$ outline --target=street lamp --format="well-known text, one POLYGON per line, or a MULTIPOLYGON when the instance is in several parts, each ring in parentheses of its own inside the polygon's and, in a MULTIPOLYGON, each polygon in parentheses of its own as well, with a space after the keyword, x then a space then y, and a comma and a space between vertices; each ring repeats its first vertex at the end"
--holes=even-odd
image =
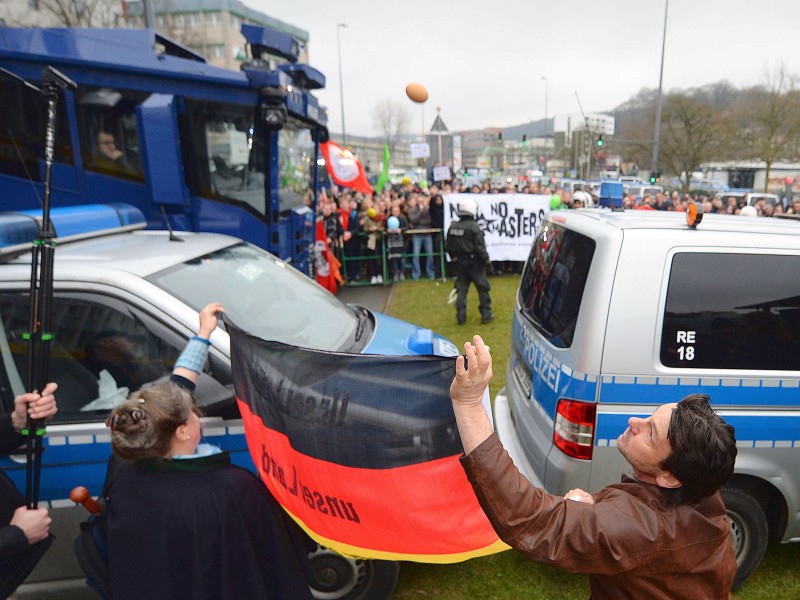
POLYGON ((343 89, 342 66, 341 52, 340 35, 341 28, 345 28, 348 26, 343 23, 337 23, 337 44, 339 68, 340 97, 342 130, 342 136, 343 140, 342 146, 345 147, 346 145, 345 112, 344 110, 343 89))
POLYGON ((544 169, 546 172, 548 141, 548 79, 545 75, 540 78, 545 82, 545 106, 544 110, 545 130, 545 145, 544 154, 545 160, 544 169))
POLYGON ((667 24, 668 0, 665 0, 665 12, 663 33, 662 42, 662 48, 658 94, 657 99, 654 132, 654 139, 651 166, 651 172, 656 173, 659 171, 658 164, 659 154, 660 131, 662 107, 662 92, 663 72, 666 34, 667 24))

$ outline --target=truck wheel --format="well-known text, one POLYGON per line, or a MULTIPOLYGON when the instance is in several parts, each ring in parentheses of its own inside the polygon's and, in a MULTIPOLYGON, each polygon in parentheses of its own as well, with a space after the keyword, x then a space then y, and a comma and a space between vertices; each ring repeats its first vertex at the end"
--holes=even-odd
POLYGON ((731 539, 734 549, 738 567, 736 576, 733 583, 732 590, 736 589, 748 578, 761 562, 766 550, 768 539, 768 524, 761 504, 747 492, 735 486, 724 486, 720 491, 730 520, 731 530, 731 539))
POLYGON ((397 584, 399 573, 399 563, 392 561, 368 560, 359 560, 345 557, 325 548, 319 547, 308 556, 314 576, 311 588, 313 597, 317 600, 387 600, 397 584))

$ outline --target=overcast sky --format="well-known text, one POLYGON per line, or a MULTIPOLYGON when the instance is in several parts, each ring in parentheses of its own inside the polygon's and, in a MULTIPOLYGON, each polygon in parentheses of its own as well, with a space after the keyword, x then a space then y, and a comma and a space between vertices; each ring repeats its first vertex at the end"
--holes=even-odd
MULTIPOLYGON (((242 0, 250 7, 310 32, 310 63, 327 77, 326 89, 314 93, 329 110, 329 129, 338 133, 342 129, 336 23, 348 25, 340 31, 346 133, 358 135, 377 135, 371 114, 378 100, 396 100, 409 108, 413 133, 430 127, 440 106, 442 118, 451 131, 492 126, 506 127, 544 118, 547 97, 547 116, 580 112, 576 93, 586 113, 612 109, 645 88, 656 89, 659 81, 665 0, 460 0, 280 0, 242 0), (413 104, 404 93, 408 82, 421 82, 431 95, 425 105, 413 104)), ((789 73, 800 74, 800 29, 797 24, 798 0, 670 0, 664 66, 664 90, 695 87, 728 79, 736 88, 763 83, 768 72, 783 64, 789 73)))

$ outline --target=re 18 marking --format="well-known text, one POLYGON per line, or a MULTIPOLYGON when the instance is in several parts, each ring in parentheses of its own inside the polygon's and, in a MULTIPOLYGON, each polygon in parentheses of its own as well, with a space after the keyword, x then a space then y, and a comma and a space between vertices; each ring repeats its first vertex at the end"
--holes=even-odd
POLYGON ((677 351, 679 358, 681 361, 685 360, 690 361, 694 359, 695 355, 694 345, 696 338, 696 331, 683 331, 679 330, 677 333, 677 337, 676 341, 680 344, 686 344, 678 347, 677 351))

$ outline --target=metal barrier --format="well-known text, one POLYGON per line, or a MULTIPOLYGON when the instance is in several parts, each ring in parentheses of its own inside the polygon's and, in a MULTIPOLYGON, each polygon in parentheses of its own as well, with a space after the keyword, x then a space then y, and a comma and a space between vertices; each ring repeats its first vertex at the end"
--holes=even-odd
MULTIPOLYGON (((382 231, 372 234, 359 232, 350 240, 358 240, 359 253, 355 255, 351 244, 351 254, 346 253, 346 246, 338 246, 334 250, 342 264, 342 275, 346 285, 368 285, 397 283, 392 280, 389 268, 387 245, 387 237, 392 234, 382 231), (363 252, 371 235, 376 235, 375 250, 370 253, 363 252), (371 272, 381 276, 382 281, 378 283, 371 283, 371 272)), ((446 281, 445 237, 442 229, 432 229, 409 229, 402 232, 404 240, 404 250, 401 257, 403 274, 409 268, 414 255, 412 251, 408 251, 409 243, 415 235, 434 235, 434 251, 430 253, 420 252, 419 256, 421 264, 420 269, 424 271, 423 261, 429 256, 434 258, 434 266, 438 260, 439 272, 439 277, 442 281, 446 281), (438 249, 435 247, 438 238, 438 249)))

